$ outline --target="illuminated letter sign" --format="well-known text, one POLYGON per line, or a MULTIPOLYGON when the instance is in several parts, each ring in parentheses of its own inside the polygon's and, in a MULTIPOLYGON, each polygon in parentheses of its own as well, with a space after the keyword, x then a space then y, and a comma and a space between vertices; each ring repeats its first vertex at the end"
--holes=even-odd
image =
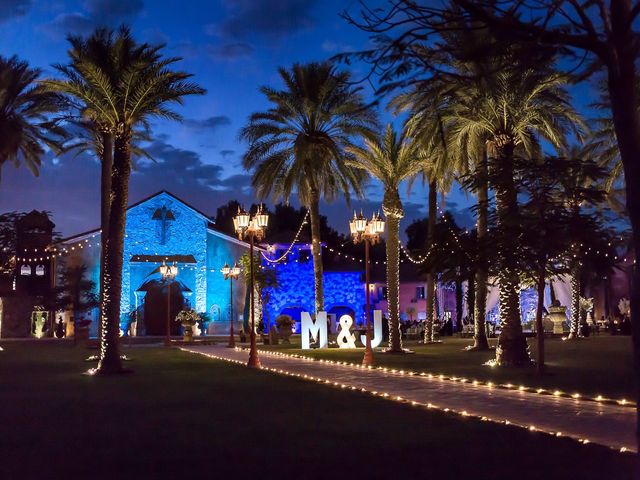
POLYGON ((328 345, 327 322, 327 316, 326 312, 318 312, 316 320, 313 320, 308 312, 301 312, 301 341, 302 349, 309 349, 310 345, 309 340, 311 335, 314 339, 314 341, 318 341, 318 348, 326 348, 328 345))
POLYGON ((338 346, 341 348, 356 348, 355 341, 356 339, 354 334, 350 331, 353 321, 350 316, 345 314, 341 316, 339 322, 340 328, 340 332, 338 333, 337 340, 338 346))
MULTIPOLYGON (((382 331, 382 310, 375 310, 373 313, 373 336, 371 340, 371 347, 374 348, 378 347, 382 342, 383 338, 382 331)), ((366 335, 361 335, 361 342, 366 346, 366 335)))

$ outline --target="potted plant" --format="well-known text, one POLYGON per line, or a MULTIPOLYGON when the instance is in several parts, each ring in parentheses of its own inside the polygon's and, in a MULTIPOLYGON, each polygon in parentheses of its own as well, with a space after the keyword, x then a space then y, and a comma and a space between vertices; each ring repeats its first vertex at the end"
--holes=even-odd
POLYGON ((290 343, 289 338, 292 335, 294 322, 290 315, 279 315, 275 320, 280 336, 283 340, 283 343, 290 343))
POLYGON ((183 328, 183 341, 188 343, 193 341, 193 327, 197 322, 201 320, 200 316, 194 309, 189 309, 180 311, 176 317, 176 321, 180 322, 183 328))

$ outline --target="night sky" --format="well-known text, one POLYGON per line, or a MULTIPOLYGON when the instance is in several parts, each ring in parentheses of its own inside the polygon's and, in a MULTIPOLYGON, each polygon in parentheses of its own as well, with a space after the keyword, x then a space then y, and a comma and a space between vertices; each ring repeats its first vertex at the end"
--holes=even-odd
MULTIPOLYGON (((339 15, 345 8, 357 13, 356 0, 78 0, 0 0, 0 54, 7 56, 15 54, 43 70, 45 76, 56 75, 50 65, 66 62, 67 33, 88 34, 98 25, 116 26, 123 22, 130 24, 137 40, 166 44, 166 55, 184 57, 178 67, 194 74, 194 80, 209 91, 205 96, 188 98, 184 107, 178 109, 185 119, 182 124, 157 120, 153 127, 153 141, 146 149, 157 161, 139 160, 131 179, 130 204, 165 188, 212 216, 218 206, 234 198, 248 205, 253 201, 249 177, 240 164, 245 145, 238 141, 238 132, 251 112, 266 108, 267 104, 257 90, 262 85, 280 86, 276 68, 298 62, 323 60, 340 52, 361 49, 369 44, 367 36, 345 22, 339 15)), ((0 185, 0 211, 51 210, 58 231, 67 236, 99 225, 99 163, 88 153, 80 156, 45 157, 39 178, 35 178, 26 168, 14 169, 12 165, 4 165, 0 185)), ((415 218, 425 215, 426 190, 417 180, 410 196, 402 190, 407 215, 402 225, 402 230, 415 218)), ((457 210, 457 219, 468 225, 473 223, 468 207, 472 200, 456 188, 447 198, 444 207, 457 210)), ((330 205, 322 205, 322 211, 337 230, 346 231, 348 210, 342 200, 330 205)), ((372 181, 365 202, 354 202, 356 208, 364 207, 365 213, 380 209, 381 189, 372 181)), ((357 78, 366 72, 366 65, 355 65, 352 69, 357 78)), ((382 118, 388 122, 388 116, 382 112, 382 118)))

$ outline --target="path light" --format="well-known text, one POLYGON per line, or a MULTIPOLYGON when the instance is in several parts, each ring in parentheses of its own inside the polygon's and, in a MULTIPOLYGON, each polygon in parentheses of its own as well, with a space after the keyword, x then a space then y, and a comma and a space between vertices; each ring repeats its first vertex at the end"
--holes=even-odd
POLYGON ((173 263, 173 265, 167 265, 164 259, 162 265, 158 268, 162 276, 163 280, 167 281, 167 309, 166 324, 165 347, 171 347, 170 318, 170 309, 171 301, 170 303, 171 293, 171 284, 173 280, 174 280, 178 273, 178 268, 176 262, 173 263))
POLYGON ((233 267, 229 267, 228 263, 226 263, 221 270, 225 280, 229 279, 230 283, 230 328, 229 341, 227 347, 231 348, 235 348, 234 327, 233 302, 233 281, 239 277, 241 271, 239 266, 235 262, 233 267))
POLYGON ((369 250, 370 245, 374 245, 379 243, 381 235, 384 231, 385 222, 380 218, 379 214, 373 214, 371 220, 367 221, 362 212, 357 216, 354 210, 354 216, 349 225, 354 244, 365 242, 365 279, 366 301, 366 345, 362 365, 370 367, 374 364, 373 351, 371 345, 371 330, 370 307, 370 273, 369 250))
POLYGON ((250 269, 250 313, 251 323, 249 360, 247 365, 252 368, 260 368, 261 366, 258 356, 256 343, 255 320, 254 295, 254 285, 255 281, 254 274, 254 240, 263 240, 268 223, 268 215, 263 209, 261 204, 252 219, 249 213, 240 208, 233 220, 235 229, 239 239, 249 238, 250 242, 250 257, 249 261, 250 269))

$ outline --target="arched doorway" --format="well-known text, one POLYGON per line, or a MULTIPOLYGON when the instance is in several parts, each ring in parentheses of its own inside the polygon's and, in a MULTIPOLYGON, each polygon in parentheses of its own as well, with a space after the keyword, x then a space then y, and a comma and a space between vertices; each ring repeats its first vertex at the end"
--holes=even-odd
MULTIPOLYGON (((143 310, 146 335, 162 336, 166 334, 168 285, 166 281, 156 280, 154 279, 147 282, 140 287, 139 291, 146 291, 143 310)), ((190 291, 182 282, 178 281, 171 282, 170 295, 170 327, 171 335, 179 335, 181 325, 174 320, 177 315, 185 306, 185 299, 183 293, 190 291)))

